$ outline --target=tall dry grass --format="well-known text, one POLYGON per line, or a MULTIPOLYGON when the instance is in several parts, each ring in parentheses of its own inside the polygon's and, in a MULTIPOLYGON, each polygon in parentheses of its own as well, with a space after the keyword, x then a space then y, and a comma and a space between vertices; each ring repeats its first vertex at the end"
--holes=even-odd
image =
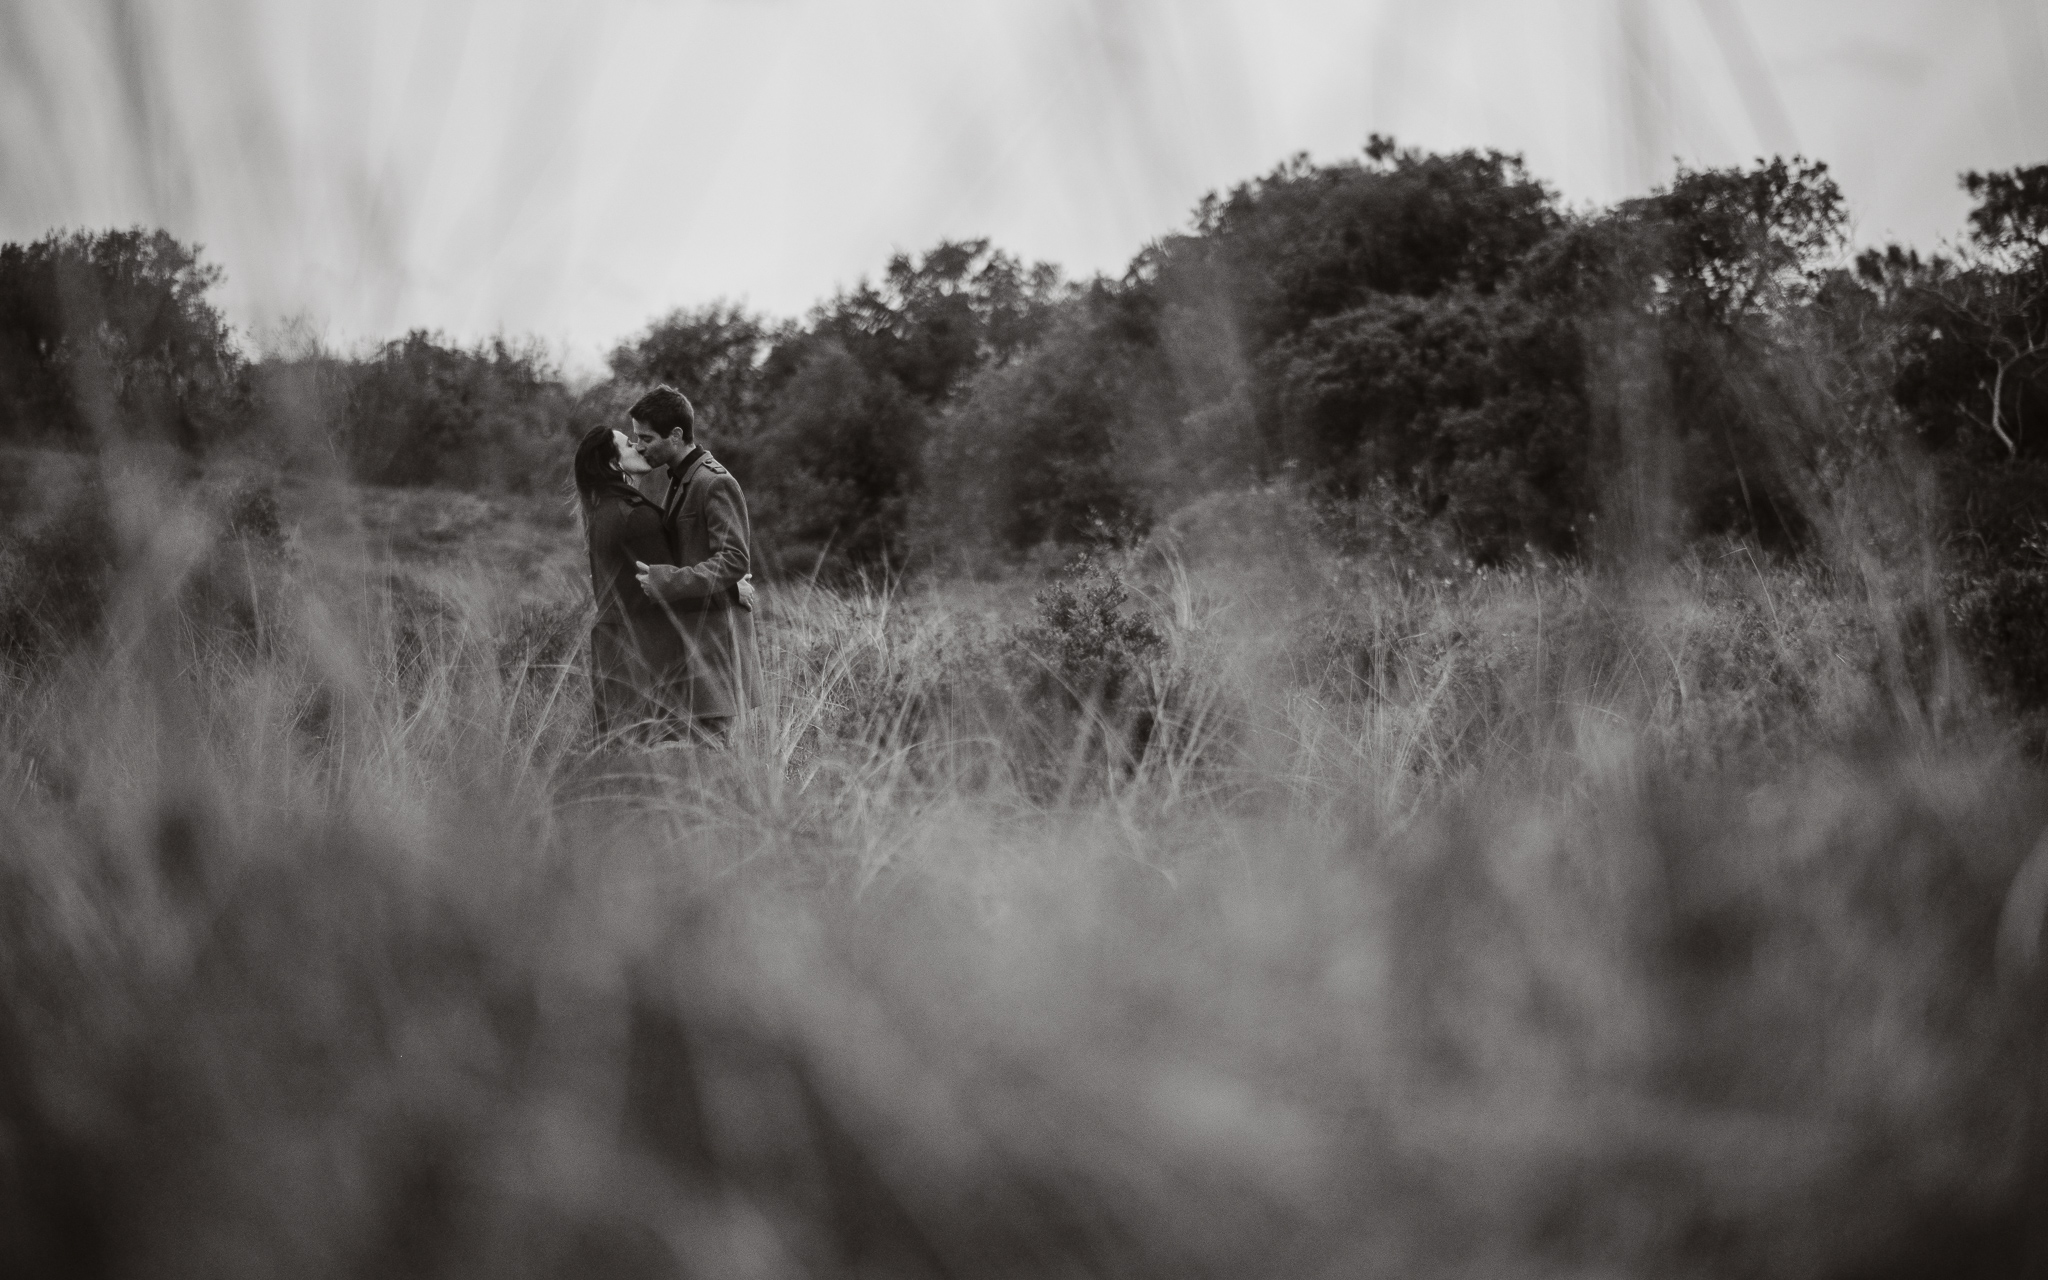
POLYGON ((765 596, 763 705, 726 751, 604 749, 588 739, 584 586, 544 556, 508 576, 462 558, 394 563, 356 538, 241 530, 205 501, 142 485, 108 516, 120 577, 92 639, 14 669, 0 713, 0 1253, 11 1275, 560 1275, 2011 1276, 2048 1266, 2043 1041, 2048 791, 1937 641, 1908 642, 1854 575, 1714 547, 1649 578, 1541 567, 1428 582, 1335 557, 1122 564, 1130 599, 1091 598, 1157 638, 1061 656, 1023 588, 778 588, 765 596))

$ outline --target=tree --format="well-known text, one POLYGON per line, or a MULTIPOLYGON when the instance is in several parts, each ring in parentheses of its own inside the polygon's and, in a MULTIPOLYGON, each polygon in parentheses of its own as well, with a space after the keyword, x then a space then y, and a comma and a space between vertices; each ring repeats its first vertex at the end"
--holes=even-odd
POLYGON ((202 260, 201 251, 162 232, 136 229, 52 234, 32 243, 0 245, 0 431, 17 438, 40 436, 82 445, 112 435, 155 436, 195 451, 237 427, 242 363, 223 318, 206 297, 223 278, 219 268, 202 260))
POLYGON ((1724 326, 1779 311, 1813 298, 1830 264, 1843 250, 1847 216, 1843 196, 1823 163, 1778 157, 1749 169, 1679 170, 1670 189, 1630 204, 1663 242, 1662 296, 1668 309, 1688 318, 1724 326))
POLYGON ((880 286, 864 280, 854 291, 840 295, 813 315, 812 337, 838 343, 869 372, 891 376, 911 395, 929 406, 943 402, 966 377, 984 364, 1003 362, 1041 336, 1060 290, 1059 272, 1048 263, 1026 265, 983 240, 945 241, 917 259, 900 253, 892 257, 880 286))
POLYGON ((814 310, 807 329, 782 331, 758 366, 756 389, 763 428, 741 455, 750 485, 758 476, 760 540, 777 549, 777 567, 828 572, 905 561, 910 500, 918 492, 930 424, 976 371, 1008 362, 1042 335, 1061 289, 1057 269, 1043 263, 1029 266, 979 240, 943 242, 922 256, 895 255, 880 284, 867 281, 814 310))
POLYGON ((1962 186, 1978 204, 1968 216, 1973 240, 2005 270, 2032 274, 2048 266, 2048 164, 2000 172, 1982 173, 1971 171, 1963 175, 1962 186))
POLYGON ((355 477, 373 483, 409 486, 447 484, 476 488, 533 489, 566 472, 561 449, 568 435, 570 396, 537 346, 511 344, 501 337, 466 349, 428 331, 416 330, 384 346, 356 367, 340 429, 343 450, 355 477))
POLYGON ((1275 345, 1263 360, 1290 457, 1300 458, 1340 496, 1353 497, 1389 481, 1456 526, 1468 550, 1480 560, 1496 560, 1529 545, 1553 552, 1572 552, 1590 505, 1585 465, 1588 424, 1577 332, 1540 308, 1507 292, 1484 294, 1465 288, 1428 298, 1383 294, 1275 345))
POLYGON ((1150 513, 1140 486, 1145 464, 1132 456, 1134 446, 1163 440, 1141 420, 1148 414, 1168 416, 1175 397, 1153 343, 1133 340, 1119 289, 1099 281, 1088 292, 1063 305, 1041 342, 1007 363, 984 366, 937 422, 925 455, 926 484, 917 510, 920 548, 929 559, 973 562, 988 557, 1013 558, 1040 546, 1084 544, 1147 522, 1150 513))
POLYGON ((1920 359, 1902 387, 1902 396, 1934 424, 1950 415, 1983 433, 2009 461, 2041 454, 2043 445, 2027 437, 2028 409, 2048 399, 2048 164, 2000 173, 1965 173, 1961 184, 1978 203, 1969 216, 1971 231, 1967 253, 1956 263, 1939 262, 1916 281, 1908 304, 1921 332, 1920 359))
POLYGON ((1775 316, 1814 297, 1843 252, 1847 216, 1843 196, 1823 163, 1777 158, 1750 169, 1678 170, 1671 187, 1564 224, 1529 255, 1517 277, 1524 294, 1554 299, 1582 316, 1624 310, 1642 316, 1727 328, 1775 316))
POLYGON ((903 533, 908 502, 918 486, 926 423, 924 412, 893 377, 871 372, 837 342, 805 343, 806 358, 780 389, 765 422, 757 455, 765 464, 747 478, 751 493, 758 493, 757 540, 768 553, 764 568, 780 572, 838 571, 845 567, 904 563, 903 533))
POLYGON ((2042 372, 2048 369, 2048 279, 2027 273, 1998 271, 1981 266, 1947 274, 1930 290, 1939 318, 1935 338, 1960 351, 1964 369, 1953 370, 1952 381, 1963 381, 1952 400, 1955 412, 1993 437, 2009 459, 2019 457, 2026 434, 2028 402, 2042 399, 2042 372))
POLYGON ((613 349, 608 361, 614 380, 641 389, 652 384, 672 384, 690 398, 706 430, 723 444, 747 439, 758 430, 764 403, 763 364, 778 336, 763 318, 732 303, 714 303, 696 310, 679 309, 652 323, 640 336, 613 349))
POLYGON ((1835 358, 1812 344, 1840 332, 1808 315, 1840 271, 1846 215, 1841 193, 1822 163, 1779 158, 1746 169, 1680 170, 1670 187, 1569 224, 1529 255, 1516 285, 1521 294, 1579 330, 1586 355, 1584 388, 1595 417, 1589 466, 1606 475, 1625 477, 1630 512, 1615 511, 1615 523, 1657 537, 1705 532, 1745 533, 1789 549, 1807 536, 1805 509, 1834 457, 1852 436, 1840 397, 1826 395, 1815 371, 1835 358))
POLYGON ((1319 166, 1298 155, 1263 178, 1203 199, 1195 213, 1193 234, 1170 239, 1141 263, 1141 272, 1159 277, 1171 293, 1176 273, 1209 274, 1232 295, 1254 343, 1265 345, 1381 294, 1428 296, 1460 284, 1486 294, 1507 279, 1525 253, 1551 233, 1560 220, 1550 191, 1528 175, 1520 158, 1494 151, 1428 155, 1375 135, 1363 159, 1319 166))

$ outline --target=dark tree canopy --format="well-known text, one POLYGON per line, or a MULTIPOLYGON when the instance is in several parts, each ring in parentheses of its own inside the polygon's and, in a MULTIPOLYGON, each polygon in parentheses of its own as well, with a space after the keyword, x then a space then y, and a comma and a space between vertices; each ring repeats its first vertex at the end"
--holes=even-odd
POLYGON ((1909 340, 1896 381, 1897 395, 1930 445, 1983 461, 2048 462, 2048 434, 2041 421, 2048 412, 2048 165, 1997 173, 1968 173, 1961 183, 1978 203, 1969 216, 1972 240, 1958 259, 1925 262, 1898 249, 1867 253, 1858 262, 1859 275, 1873 288, 1884 290, 1909 340))
POLYGON ((1961 179, 1965 190, 1978 203, 1968 217, 1972 238, 1986 249, 2010 256, 2008 267, 2039 270, 2048 263, 2048 164, 1990 173, 1968 172, 1961 179))
MULTIPOLYGON (((1906 441, 1934 454, 1960 509, 2048 484, 2048 165, 1961 176, 1973 203, 1965 242, 1935 258, 1892 246, 1849 258, 1845 201, 1825 165, 1796 157, 1676 173, 1668 186, 1604 209, 1567 210, 1515 155, 1477 150, 1430 154, 1374 136, 1358 156, 1320 164, 1301 156, 1200 202, 1185 227, 1143 248, 1120 275, 1073 284, 982 239, 944 240, 827 299, 800 321, 773 321, 729 302, 669 312, 612 350, 609 379, 572 395, 538 347, 498 340, 467 347, 423 331, 356 353, 241 359, 209 298, 220 272, 167 234, 134 230, 56 235, 0 248, 0 433, 75 443, 151 434, 192 447, 290 435, 375 483, 523 487, 558 483, 567 442, 660 382, 691 395, 707 440, 747 486, 765 571, 851 573, 945 559, 1015 562, 1134 533, 1216 493, 1280 485, 1347 528, 1388 528, 1374 503, 1479 562, 1586 552, 1593 528, 1664 540, 1728 533, 1789 550, 1806 545, 1843 475, 1906 441)), ((2003 500, 2017 547, 2048 509, 2003 500)))
POLYGON ((1665 240, 1664 251, 1674 305, 1695 318, 1725 324, 1810 297, 1827 265, 1843 251, 1847 215, 1842 195, 1823 163, 1777 158, 1749 170, 1679 170, 1670 190, 1648 197, 1639 208, 1665 240))
POLYGON ((927 427, 925 412, 898 380, 865 367, 845 346, 828 341, 805 344, 805 359, 777 391, 757 450, 749 455, 757 470, 747 478, 761 512, 762 544, 779 570, 809 572, 841 566, 901 565, 904 559, 903 534, 910 500, 919 487, 921 454, 927 427))
POLYGON ((135 229, 49 235, 33 243, 0 245, 0 431, 13 438, 38 438, 84 443, 111 436, 163 438, 195 449, 233 428, 241 360, 222 317, 206 297, 222 278, 219 268, 203 261, 199 251, 164 232, 135 229))
POLYGON ((1670 492, 1676 532, 1742 531, 1788 547, 1806 535, 1799 506, 1831 455, 1817 445, 1841 415, 1805 370, 1812 334, 1848 335, 1839 299, 1825 318, 1815 314, 1825 287, 1842 274, 1844 203, 1825 166, 1793 158, 1733 170, 1680 170, 1670 187, 1602 212, 1567 215, 1515 157, 1489 151, 1430 156, 1375 137, 1362 158, 1319 166, 1301 157, 1199 205, 1189 229, 1145 249, 1122 279, 1069 299, 1043 342, 1008 368, 989 363, 943 412, 929 452, 924 526, 954 531, 939 543, 957 547, 976 518, 1010 555, 1042 542, 1082 541, 1111 521, 1137 528, 1213 488, 1293 476, 1323 500, 1345 504, 1388 493, 1454 531, 1457 542, 1478 559, 1580 551, 1614 473, 1657 454, 1658 484, 1670 492))
POLYGON ((975 369, 986 362, 1002 363, 1044 332, 1048 310, 1059 289, 1058 271, 1047 263, 1027 266, 981 239, 943 242, 922 256, 894 255, 880 284, 865 282, 820 308, 811 322, 815 337, 840 343, 865 369, 894 378, 907 393, 927 404, 940 403, 975 369))
POLYGON ((497 338, 467 349, 433 333, 415 330, 355 366, 339 431, 353 473, 371 482, 403 486, 440 484, 485 488, 522 488, 534 485, 541 461, 567 440, 567 393, 539 349, 497 338))
POLYGON ((1590 504, 1583 462, 1588 446, 1578 335, 1541 309, 1509 294, 1462 289, 1430 298, 1391 294, 1322 321, 1270 350, 1264 362, 1286 430, 1286 452, 1309 463, 1342 494, 1357 495, 1378 482, 1391 481, 1455 523, 1476 555, 1490 560, 1531 544, 1552 551, 1571 551, 1590 504))
POLYGON ((1298 155, 1263 178, 1205 198, 1196 211, 1192 235, 1167 241, 1154 269, 1169 277, 1186 257, 1219 266, 1248 327, 1260 339, 1278 339, 1381 294, 1428 296, 1460 284, 1485 294, 1500 285, 1527 251, 1554 230, 1560 220, 1550 191, 1528 175, 1519 158, 1492 151, 1438 156, 1401 148, 1376 136, 1363 159, 1319 166, 1298 155))
POLYGON ((675 311, 651 324, 643 334, 613 349, 608 362, 615 380, 629 384, 668 384, 680 388, 691 400, 705 433, 721 442, 744 440, 757 428, 762 406, 760 369, 777 336, 766 320, 732 303, 714 303, 700 309, 675 311))
POLYGON ((1130 455, 1160 438, 1144 430, 1143 414, 1175 399, 1150 329, 1133 321, 1126 294, 1101 281, 1086 293, 1069 301, 1040 343, 1010 362, 988 366, 969 382, 958 404, 942 417, 927 452, 926 550, 945 556, 973 546, 1015 556, 1045 544, 1083 545, 1144 518, 1136 477, 1143 464, 1130 455))
POLYGON ((781 330, 751 377, 762 426, 740 453, 762 513, 762 539, 786 567, 832 572, 907 561, 910 512, 923 487, 924 458, 934 419, 979 370, 1000 367, 1039 341, 1057 307, 1060 285, 1057 270, 1043 263, 1028 267, 982 240, 943 242, 923 255, 896 254, 879 283, 866 281, 816 309, 806 327, 781 330))

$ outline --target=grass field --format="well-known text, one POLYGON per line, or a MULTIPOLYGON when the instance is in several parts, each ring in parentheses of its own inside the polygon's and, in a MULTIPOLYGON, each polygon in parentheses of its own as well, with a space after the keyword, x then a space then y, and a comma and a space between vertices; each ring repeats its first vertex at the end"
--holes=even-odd
POLYGON ((19 635, 70 617, 93 629, 12 667, 0 726, 0 1258, 8 1275, 292 1276, 2023 1276, 2048 1270, 2047 781, 1899 576, 1708 547, 1654 573, 1556 567, 1418 577, 1388 563, 1183 531, 1037 601, 1043 582, 769 587, 763 594, 764 704, 727 751, 598 749, 589 743, 580 536, 560 500, 358 491, 257 478, 114 476, 87 526, 104 530, 105 609, 73 578, 48 586, 62 458, 18 494, 8 570, 19 635))

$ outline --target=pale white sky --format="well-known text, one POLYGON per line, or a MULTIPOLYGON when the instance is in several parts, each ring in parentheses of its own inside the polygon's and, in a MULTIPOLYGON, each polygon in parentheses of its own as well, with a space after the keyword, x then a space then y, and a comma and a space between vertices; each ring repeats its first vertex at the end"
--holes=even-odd
POLYGON ((1484 145, 1519 152, 1573 203, 1611 200, 1668 177, 1673 156, 1704 166, 1796 149, 1829 162, 1852 202, 1860 239, 1933 245, 1963 230, 1958 171, 2048 161, 2048 0, 748 0, 0 0, 0 238, 27 239, 56 226, 161 225, 204 245, 230 276, 221 298, 245 332, 301 315, 341 344, 425 325, 467 338, 499 331, 543 337, 577 370, 594 371, 608 347, 669 308, 728 297, 786 316, 882 267, 891 252, 977 234, 1076 274, 1119 270, 1146 240, 1180 226, 1202 193, 1259 174, 1298 149, 1324 160, 1355 153, 1373 130, 1437 150, 1484 145))

